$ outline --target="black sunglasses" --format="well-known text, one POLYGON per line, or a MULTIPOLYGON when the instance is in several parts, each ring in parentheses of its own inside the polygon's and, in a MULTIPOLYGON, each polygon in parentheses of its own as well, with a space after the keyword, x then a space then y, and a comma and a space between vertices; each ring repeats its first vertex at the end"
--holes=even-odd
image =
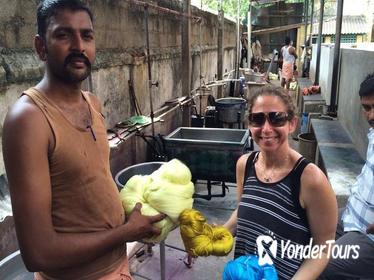
POLYGON ((288 120, 290 120, 290 119, 289 115, 285 112, 269 112, 267 113, 261 112, 257 113, 250 113, 249 116, 249 125, 253 126, 254 127, 260 127, 264 125, 267 119, 272 126, 276 127, 280 127, 285 125, 288 120))

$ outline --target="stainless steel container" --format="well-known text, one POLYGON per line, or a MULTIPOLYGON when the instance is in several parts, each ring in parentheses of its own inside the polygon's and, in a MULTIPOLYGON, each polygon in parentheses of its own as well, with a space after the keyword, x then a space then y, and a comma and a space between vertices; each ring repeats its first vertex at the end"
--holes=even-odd
POLYGON ((130 166, 124 169, 117 173, 115 177, 115 181, 119 189, 122 189, 130 178, 135 175, 149 175, 151 174, 159 168, 163 163, 164 162, 144 162, 146 163, 142 163, 130 166))
POLYGON ((265 80, 263 80, 263 76, 259 73, 249 72, 251 73, 245 73, 244 75, 247 82, 252 82, 261 83, 265 80))
POLYGON ((266 85, 266 83, 264 82, 259 83, 255 82, 247 82, 246 84, 247 90, 246 99, 250 100, 255 94, 256 92, 262 88, 262 87, 266 85))
POLYGON ((166 151, 169 161, 173 158, 177 158, 186 164, 190 169, 194 179, 228 182, 235 182, 235 169, 238 158, 243 154, 249 151, 250 144, 249 131, 245 129, 232 129, 210 128, 198 128, 180 127, 164 138, 166 151))
POLYGON ((12 280, 16 279, 21 280, 33 280, 35 275, 31 272, 27 271, 21 256, 19 250, 0 261, 0 279, 5 280, 12 280))
POLYGON ((215 103, 215 107, 218 113, 218 117, 219 121, 226 123, 234 123, 243 122, 245 118, 245 111, 247 107, 247 102, 245 99, 241 98, 230 97, 226 97, 226 98, 217 99, 215 103))

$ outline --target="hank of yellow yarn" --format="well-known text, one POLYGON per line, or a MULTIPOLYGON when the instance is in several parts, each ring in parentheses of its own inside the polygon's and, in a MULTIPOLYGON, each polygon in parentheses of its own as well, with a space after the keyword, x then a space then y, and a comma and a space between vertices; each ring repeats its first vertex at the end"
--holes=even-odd
POLYGON ((225 227, 219 226, 212 226, 207 223, 205 218, 202 213, 194 209, 186 209, 179 215, 180 231, 183 242, 187 252, 194 257, 201 256, 207 256, 211 255, 218 256, 225 256, 231 252, 233 245, 233 236, 225 227))
POLYGON ((136 175, 130 178, 120 193, 121 200, 124 208, 127 215, 131 213, 136 203, 138 202, 142 203, 141 214, 148 216, 152 216, 161 213, 167 214, 165 218, 154 225, 161 230, 161 234, 142 241, 153 243, 158 243, 165 239, 170 231, 178 225, 178 217, 183 210, 192 208, 193 200, 194 186, 191 180, 192 175, 188 167, 178 160, 174 159, 161 165, 161 167, 150 175, 143 176, 141 175, 136 175))

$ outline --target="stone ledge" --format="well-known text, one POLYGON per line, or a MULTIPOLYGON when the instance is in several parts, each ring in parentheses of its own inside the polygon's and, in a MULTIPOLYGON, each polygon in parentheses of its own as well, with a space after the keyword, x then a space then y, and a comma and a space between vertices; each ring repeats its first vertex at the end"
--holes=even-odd
MULTIPOLYGON (((19 83, 36 80, 40 79, 43 75, 43 63, 39 59, 36 54, 32 49, 25 49, 19 50, 7 49, 3 49, 0 54, 0 63, 3 68, 5 72, 6 83, 19 83)), ((1 81, 4 83, 5 81, 1 81)))
POLYGON ((338 120, 330 120, 312 119, 311 121, 312 129, 316 138, 317 143, 316 162, 324 171, 330 182, 337 197, 339 207, 344 206, 350 193, 350 189, 356 180, 356 177, 360 174, 362 167, 365 163, 356 149, 350 137, 338 120))

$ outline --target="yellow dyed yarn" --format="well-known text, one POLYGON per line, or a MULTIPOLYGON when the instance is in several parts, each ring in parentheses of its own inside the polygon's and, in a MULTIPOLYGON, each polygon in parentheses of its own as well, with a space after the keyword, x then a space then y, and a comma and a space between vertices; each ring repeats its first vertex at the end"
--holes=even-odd
POLYGON ((195 257, 198 256, 210 256, 208 255, 223 256, 229 254, 233 246, 233 236, 225 227, 219 226, 212 226, 207 223, 205 217, 198 211, 194 209, 186 209, 179 216, 181 236, 185 247, 188 253, 195 257))
POLYGON ((191 180, 192 176, 189 168, 177 159, 174 159, 165 163, 157 170, 150 175, 143 176, 141 175, 136 175, 130 178, 120 193, 121 201, 127 215, 131 213, 136 203, 138 202, 142 203, 141 214, 149 216, 156 215, 160 213, 166 214, 166 218, 154 225, 161 229, 161 234, 142 241, 153 243, 158 243, 165 239, 170 231, 179 224, 178 217, 183 210, 192 208, 193 201, 192 197, 194 192, 194 186, 191 180))

